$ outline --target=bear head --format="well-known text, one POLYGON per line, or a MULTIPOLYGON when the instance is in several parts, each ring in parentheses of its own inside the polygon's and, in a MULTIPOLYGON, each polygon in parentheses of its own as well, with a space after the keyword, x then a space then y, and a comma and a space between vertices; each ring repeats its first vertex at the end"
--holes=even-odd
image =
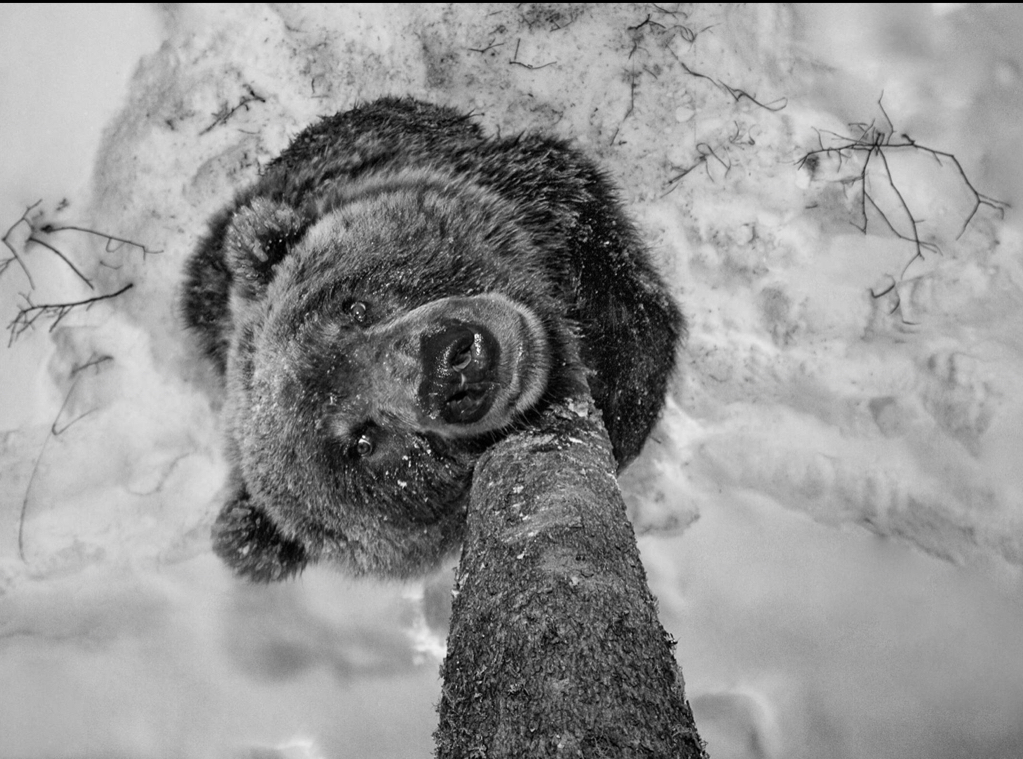
POLYGON ((331 560, 349 573, 404 577, 428 569, 460 542, 473 466, 484 449, 562 390, 570 333, 558 276, 503 200, 477 186, 429 171, 370 178, 298 208, 271 197, 255 197, 235 212, 224 237, 225 260, 231 276, 226 422, 229 454, 235 465, 234 497, 223 510, 214 531, 217 550, 235 569, 256 579, 278 579, 315 560, 331 560))

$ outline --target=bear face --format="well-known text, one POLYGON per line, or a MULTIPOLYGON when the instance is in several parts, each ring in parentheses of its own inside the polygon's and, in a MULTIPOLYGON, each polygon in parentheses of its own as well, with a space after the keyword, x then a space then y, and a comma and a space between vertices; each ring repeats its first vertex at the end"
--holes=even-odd
POLYGON ((281 580, 311 561, 328 560, 350 573, 403 577, 429 569, 459 543, 474 463, 486 447, 570 390, 574 355, 581 355, 621 466, 636 455, 658 414, 684 323, 602 176, 587 160, 560 142, 538 137, 488 141, 457 112, 414 101, 386 99, 336 116, 304 132, 255 185, 219 216, 187 265, 184 316, 226 381, 225 428, 232 471, 229 498, 214 526, 214 549, 241 574, 257 580, 281 580))

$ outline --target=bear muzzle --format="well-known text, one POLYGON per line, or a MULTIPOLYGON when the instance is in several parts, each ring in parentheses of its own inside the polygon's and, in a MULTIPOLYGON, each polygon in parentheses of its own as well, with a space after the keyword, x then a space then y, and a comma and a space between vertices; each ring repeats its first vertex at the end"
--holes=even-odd
POLYGON ((476 436, 505 428, 540 400, 546 390, 551 360, 548 337, 538 318, 528 308, 500 294, 492 293, 477 296, 440 298, 399 316, 358 331, 349 340, 343 390, 350 400, 337 409, 345 419, 345 429, 359 417, 383 425, 389 419, 411 428, 452 438, 476 436), (353 385, 347 384, 357 377, 360 381, 353 385))
POLYGON ((444 298, 423 306, 423 328, 419 336, 422 373, 417 395, 423 423, 430 430, 448 437, 465 437, 496 431, 509 426, 522 414, 538 402, 546 390, 550 365, 550 349, 547 335, 540 321, 529 308, 499 293, 489 293, 477 296, 444 298))

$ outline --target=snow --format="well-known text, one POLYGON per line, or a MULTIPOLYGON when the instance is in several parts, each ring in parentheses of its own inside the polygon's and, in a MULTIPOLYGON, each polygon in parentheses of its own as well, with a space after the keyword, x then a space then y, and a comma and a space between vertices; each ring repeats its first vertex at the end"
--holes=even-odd
MULTIPOLYGON (((622 479, 663 623, 674 636, 699 728, 714 757, 1017 757, 1023 755, 1023 331, 1023 153, 1023 57, 1018 48, 1023 12, 1013 5, 858 6, 624 6, 252 6, 4 7, 0 15, 0 142, 6 146, 0 209, 4 230, 38 199, 36 224, 78 225, 134 241, 146 249, 75 231, 37 234, 70 256, 93 289, 17 225, 8 238, 32 275, 34 304, 89 298, 133 284, 123 295, 22 333, 0 360, 0 757, 380 757, 430 756, 440 685, 437 668, 450 571, 409 586, 353 581, 318 568, 287 585, 250 587, 235 581, 210 553, 209 532, 225 474, 211 378, 180 331, 174 304, 183 262, 211 214, 316 117, 386 94, 413 94, 473 111, 489 132, 543 129, 579 142, 610 170, 691 320, 688 348, 656 438, 622 479), (904 236, 912 230, 877 159, 866 179, 875 202, 863 234, 857 157, 823 156, 814 170, 797 163, 807 152, 855 134, 849 123, 871 124, 957 158, 975 190, 1010 207, 981 206, 967 225, 974 197, 950 163, 913 149, 889 150, 891 177, 935 253, 893 236, 880 213, 904 236), (757 98, 729 95, 714 79, 757 98)), ((0 305, 9 323, 30 284, 17 262, 0 274, 0 305)))

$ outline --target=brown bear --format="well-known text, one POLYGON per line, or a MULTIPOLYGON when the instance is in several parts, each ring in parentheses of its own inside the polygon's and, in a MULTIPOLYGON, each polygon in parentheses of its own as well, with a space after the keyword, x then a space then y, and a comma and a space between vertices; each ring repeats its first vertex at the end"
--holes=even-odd
POLYGON ((532 134, 488 139, 466 114, 408 99, 385 99, 336 114, 307 129, 216 217, 186 266, 183 317, 225 381, 224 417, 231 473, 230 495, 214 525, 214 550, 241 575, 263 581, 287 578, 310 562, 327 560, 351 573, 404 578, 431 569, 460 542, 474 464, 484 449, 569 391, 573 349, 584 363, 620 469, 637 455, 659 413, 685 328, 681 313, 651 263, 607 178, 590 160, 561 140, 532 134))

